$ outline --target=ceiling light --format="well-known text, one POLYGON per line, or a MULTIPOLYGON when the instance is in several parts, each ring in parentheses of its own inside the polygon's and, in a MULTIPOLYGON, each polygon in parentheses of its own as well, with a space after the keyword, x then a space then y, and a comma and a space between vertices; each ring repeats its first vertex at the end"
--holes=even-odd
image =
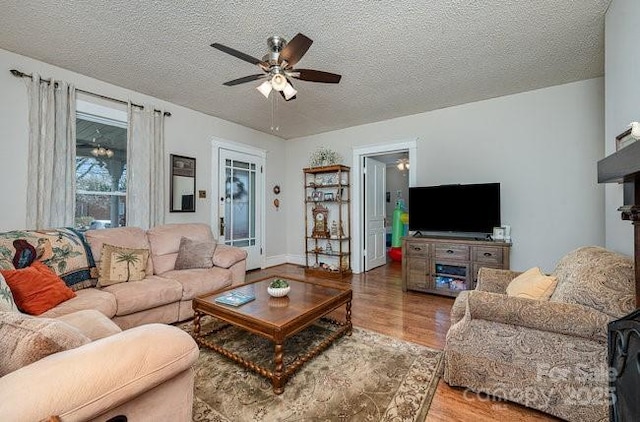
POLYGON ((405 158, 403 158, 397 160, 397 168, 401 171, 408 170, 410 166, 409 165, 409 160, 405 158))
POLYGON ((271 81, 266 81, 256 88, 261 94, 265 96, 265 98, 268 98, 270 93, 272 89, 271 81))
POLYGON ((98 147, 96 147, 91 150, 91 154, 96 157, 103 157, 112 158, 114 154, 113 150, 109 149, 110 148, 105 148, 98 145, 98 147))
POLYGON ((272 77, 271 82, 272 88, 278 91, 283 91, 288 83, 286 78, 284 75, 277 73, 272 77))
POLYGON ((284 88, 283 93, 285 97, 286 100, 289 100, 297 94, 297 92, 289 82, 287 82, 284 88))

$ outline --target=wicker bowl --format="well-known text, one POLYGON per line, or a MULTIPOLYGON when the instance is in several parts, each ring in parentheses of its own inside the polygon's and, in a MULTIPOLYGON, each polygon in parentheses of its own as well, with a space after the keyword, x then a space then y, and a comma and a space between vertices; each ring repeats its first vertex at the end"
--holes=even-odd
POLYGON ((269 295, 273 297, 282 297, 286 296, 289 292, 291 288, 290 286, 286 286, 288 287, 278 288, 268 287, 267 290, 269 295))

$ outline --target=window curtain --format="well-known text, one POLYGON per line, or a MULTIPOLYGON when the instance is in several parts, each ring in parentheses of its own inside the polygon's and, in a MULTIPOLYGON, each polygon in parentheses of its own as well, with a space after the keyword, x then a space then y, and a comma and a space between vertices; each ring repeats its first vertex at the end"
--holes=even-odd
POLYGON ((75 191, 76 93, 74 85, 59 81, 42 81, 39 75, 34 73, 28 83, 29 131, 28 177, 27 186, 27 227, 33 229, 53 228, 74 225, 75 203, 75 191))
POLYGON ((166 205, 165 201, 164 124, 164 111, 154 111, 155 107, 147 105, 142 108, 128 103, 128 146, 127 169, 127 225, 147 229, 164 223, 166 205))

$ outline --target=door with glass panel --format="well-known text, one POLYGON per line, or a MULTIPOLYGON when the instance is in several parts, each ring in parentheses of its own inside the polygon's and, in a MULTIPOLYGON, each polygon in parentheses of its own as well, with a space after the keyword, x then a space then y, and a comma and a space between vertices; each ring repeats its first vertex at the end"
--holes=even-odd
POLYGON ((220 149, 219 182, 219 222, 220 243, 245 249, 248 253, 247 262, 247 269, 261 268, 262 260, 262 250, 261 227, 263 180, 263 159, 257 156, 224 149, 220 149))

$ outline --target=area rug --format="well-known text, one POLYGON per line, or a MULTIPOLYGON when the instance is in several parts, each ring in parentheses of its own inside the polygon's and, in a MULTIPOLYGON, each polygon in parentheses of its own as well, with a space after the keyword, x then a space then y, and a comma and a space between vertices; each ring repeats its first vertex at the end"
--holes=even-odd
MULTIPOLYGON (((202 347, 196 367, 194 410, 193 421, 241 422, 246 421, 424 421, 441 373, 442 352, 354 327, 352 336, 342 337, 326 350, 304 365, 286 382, 284 394, 274 395, 270 381, 214 352, 202 347)), ((215 335, 216 342, 265 367, 272 368, 273 344, 255 335, 230 327, 215 335)), ((285 343, 285 366, 325 337, 332 324, 320 323, 304 330, 285 343)), ((216 321, 205 317, 202 331, 209 329, 216 321)), ((187 323, 180 326, 190 333, 192 325, 187 323)))

